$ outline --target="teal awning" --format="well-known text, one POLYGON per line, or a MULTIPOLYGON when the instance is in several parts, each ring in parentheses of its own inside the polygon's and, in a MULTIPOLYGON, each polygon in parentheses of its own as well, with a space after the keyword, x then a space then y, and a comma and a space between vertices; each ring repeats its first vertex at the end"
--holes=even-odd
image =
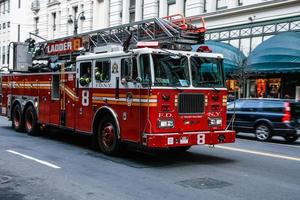
POLYGON ((205 44, 201 45, 193 45, 192 47, 192 51, 197 51, 197 49, 201 46, 208 46, 212 51, 212 53, 219 53, 223 54, 224 58, 224 66, 226 75, 227 75, 235 71, 238 67, 242 65, 246 57, 245 56, 239 49, 227 43, 220 42, 216 41, 206 41, 205 44))
POLYGON ((271 74, 278 73, 291 73, 300 72, 300 32, 285 32, 272 37, 269 39, 263 42, 259 45, 252 51, 247 59, 247 67, 250 72, 257 73, 267 73, 271 74))

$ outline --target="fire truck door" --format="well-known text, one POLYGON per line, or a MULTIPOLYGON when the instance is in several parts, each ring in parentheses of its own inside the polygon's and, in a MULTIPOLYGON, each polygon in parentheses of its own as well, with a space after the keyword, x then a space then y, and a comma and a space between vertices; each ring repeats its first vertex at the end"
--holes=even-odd
POLYGON ((93 79, 92 74, 92 62, 88 61, 83 61, 79 63, 77 63, 77 70, 76 74, 77 84, 78 89, 77 90, 77 95, 79 98, 77 105, 75 109, 76 122, 75 127, 77 131, 89 133, 91 132, 91 123, 93 115, 92 106, 92 95, 93 97, 92 83, 93 79))
POLYGON ((60 74, 53 74, 51 80, 51 98, 49 107, 49 123, 53 125, 60 125, 60 113, 61 109, 60 98, 60 74))
POLYGON ((121 59, 121 79, 120 88, 123 88, 124 93, 122 92, 126 100, 124 111, 122 115, 123 122, 126 123, 126 126, 123 126, 122 131, 123 129, 123 134, 126 138, 128 140, 136 142, 140 142, 141 139, 140 132, 141 98, 141 84, 136 81, 138 75, 137 66, 137 62, 135 57, 129 57, 121 59))
POLYGON ((70 73, 65 75, 65 79, 64 84, 62 89, 63 93, 63 98, 62 100, 64 104, 64 110, 61 111, 61 123, 68 128, 73 129, 75 128, 75 104, 78 99, 75 92, 76 90, 75 91, 76 86, 75 85, 76 81, 76 77, 74 73, 70 73))

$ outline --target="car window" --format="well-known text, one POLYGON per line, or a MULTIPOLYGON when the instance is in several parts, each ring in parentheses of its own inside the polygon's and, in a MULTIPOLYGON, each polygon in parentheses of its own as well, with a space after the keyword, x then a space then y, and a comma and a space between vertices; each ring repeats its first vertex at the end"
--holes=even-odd
POLYGON ((261 102, 260 101, 250 100, 246 100, 246 102, 245 100, 241 109, 243 111, 257 111, 261 104, 261 102))
POLYGON ((267 112, 276 112, 274 113, 278 112, 277 113, 283 112, 284 107, 284 103, 282 102, 266 101, 263 102, 262 111, 267 112))
POLYGON ((233 111, 235 108, 235 111, 239 111, 241 109, 243 102, 239 100, 231 102, 227 105, 227 110, 229 111, 233 111))

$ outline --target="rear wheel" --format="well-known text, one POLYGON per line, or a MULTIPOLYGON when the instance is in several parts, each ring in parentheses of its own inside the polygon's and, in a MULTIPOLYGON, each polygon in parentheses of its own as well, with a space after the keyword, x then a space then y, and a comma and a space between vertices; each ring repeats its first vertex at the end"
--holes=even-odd
POLYGON ((271 128, 267 125, 265 123, 261 123, 257 125, 255 129, 255 135, 257 140, 262 141, 270 141, 271 137, 272 137, 271 132, 271 128))
POLYGON ((19 104, 18 104, 13 107, 12 116, 12 126, 16 132, 17 131, 20 132, 24 131, 24 121, 22 117, 22 112, 21 108, 19 104))
POLYGON ((297 139, 298 141, 299 136, 286 136, 284 137, 285 139, 288 143, 292 143, 296 141, 297 139))
POLYGON ((120 139, 118 138, 118 134, 117 127, 115 121, 112 117, 108 116, 109 117, 104 117, 100 122, 96 137, 97 139, 97 144, 100 148, 102 152, 108 155, 115 155, 113 156, 119 155, 119 154, 121 150, 121 144, 122 146, 120 139))
POLYGON ((39 135, 39 127, 37 121, 37 115, 35 109, 31 106, 30 106, 26 109, 25 114, 25 128, 28 135, 35 136, 39 135))

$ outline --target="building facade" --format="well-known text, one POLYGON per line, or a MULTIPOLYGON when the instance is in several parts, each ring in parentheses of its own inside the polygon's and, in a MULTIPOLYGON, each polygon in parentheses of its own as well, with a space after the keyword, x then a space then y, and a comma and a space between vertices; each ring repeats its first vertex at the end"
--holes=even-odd
POLYGON ((32 21, 32 13, 30 9, 31 2, 23 0, 0 0, 0 68, 4 67, 8 67, 9 64, 12 59, 12 46, 10 42, 19 42, 24 40, 29 37, 29 33, 32 29, 33 24, 32 21))
MULTIPOLYGON (((276 34, 287 31, 296 31, 300 30, 300 0, 0 0, 2 6, 0 16, 1 23, 0 38, 1 65, 7 65, 8 61, 8 44, 12 41, 24 41, 30 32, 38 35, 48 40, 73 35, 75 32, 80 33, 127 23, 155 17, 162 17, 175 14, 182 14, 188 17, 194 17, 201 16, 205 17, 206 25, 208 29, 206 36, 206 40, 213 40, 228 43, 240 49, 247 56, 257 45, 276 34), (6 28, 3 30, 3 22, 6 28)), ((249 82, 247 91, 254 90, 249 82)), ((41 38, 34 38, 38 40, 41 38)))

